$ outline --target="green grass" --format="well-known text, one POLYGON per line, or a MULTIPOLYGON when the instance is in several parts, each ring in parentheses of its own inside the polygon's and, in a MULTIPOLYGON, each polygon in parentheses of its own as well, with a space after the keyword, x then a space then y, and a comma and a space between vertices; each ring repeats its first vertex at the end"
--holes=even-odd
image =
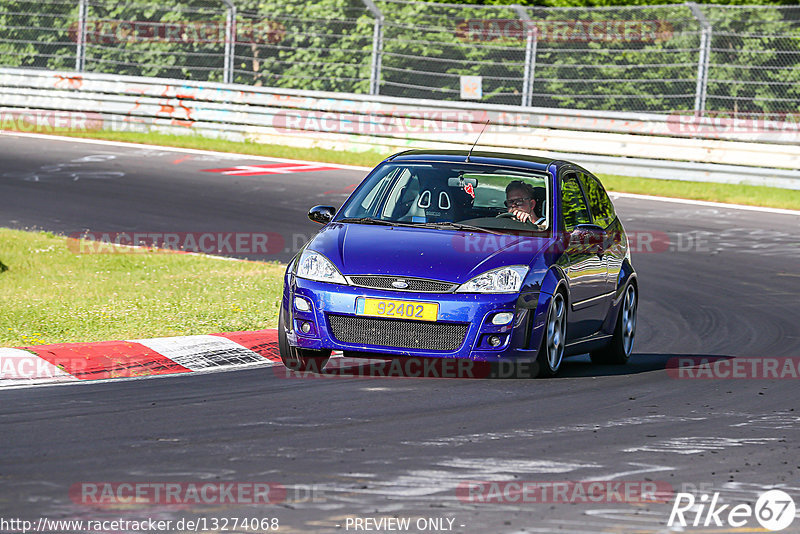
POLYGON ((289 146, 257 143, 250 141, 239 142, 207 138, 197 135, 173 135, 160 133, 116 132, 105 131, 95 132, 62 132, 58 131, 53 134, 75 137, 88 138, 186 148, 245 154, 332 163, 359 166, 372 167, 393 153, 392 151, 382 152, 375 150, 363 152, 355 152, 334 150, 318 148, 297 148, 289 146))
POLYGON ((783 189, 761 186, 725 184, 674 180, 659 180, 599 174, 600 179, 608 191, 613 191, 718 202, 759 206, 796 210, 800 210, 800 190, 783 189))
POLYGON ((67 238, 43 232, 30 232, 0 228, 0 346, 17 346, 69 342, 86 342, 275 328, 284 267, 276 263, 239 262, 194 255, 150 251, 145 252, 110 254, 75 254, 67 247, 67 238))
MULTIPOLYGON (((296 148, 288 146, 219 140, 193 135, 182 136, 157 133, 117 132, 102 131, 94 132, 77 132, 53 131, 54 134, 128 142, 266 156, 371 167, 389 155, 391 151, 383 152, 379 151, 357 152, 310 148, 296 148)), ((662 180, 606 175, 599 175, 608 190, 670 197, 800 210, 800 191, 758 186, 723 184, 674 180, 662 180)))

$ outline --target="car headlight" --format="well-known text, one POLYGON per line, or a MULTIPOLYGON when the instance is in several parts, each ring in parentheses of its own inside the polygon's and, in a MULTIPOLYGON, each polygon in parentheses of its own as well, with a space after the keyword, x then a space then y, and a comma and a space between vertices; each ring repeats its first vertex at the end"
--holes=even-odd
POLYGON ((528 271, 528 266, 516 265, 494 269, 481 274, 473 278, 460 286, 455 292, 478 293, 512 293, 519 292, 523 281, 528 271))
POLYGON ((315 251, 306 249, 303 252, 298 262, 296 276, 307 279, 342 284, 347 284, 347 281, 334 265, 323 255, 315 251))

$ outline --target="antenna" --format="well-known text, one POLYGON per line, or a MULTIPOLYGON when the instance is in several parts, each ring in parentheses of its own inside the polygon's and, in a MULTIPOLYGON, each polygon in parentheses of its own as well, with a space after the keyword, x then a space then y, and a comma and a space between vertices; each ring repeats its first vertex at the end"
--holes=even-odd
POLYGON ((491 120, 487 120, 471 148, 470 149, 467 155, 465 162, 469 164, 469 159, 471 155, 473 150, 477 144, 482 134, 488 125, 490 121, 491 120))

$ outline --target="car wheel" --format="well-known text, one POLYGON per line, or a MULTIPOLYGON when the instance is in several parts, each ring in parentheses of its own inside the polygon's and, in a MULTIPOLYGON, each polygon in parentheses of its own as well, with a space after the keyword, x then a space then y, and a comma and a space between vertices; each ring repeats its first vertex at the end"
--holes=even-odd
POLYGON ((626 364, 632 351, 635 336, 636 324, 636 316, 638 304, 638 296, 636 286, 631 283, 626 288, 613 336, 610 344, 606 347, 590 354, 593 363, 606 364, 626 364))
POLYGON ((537 359, 539 377, 551 377, 556 375, 561 365, 563 359, 566 339, 566 302, 562 292, 557 292, 550 301, 541 347, 537 359))
POLYGON ((330 357, 331 350, 318 350, 302 349, 289 345, 284 324, 284 314, 282 306, 279 313, 278 328, 278 341, 280 357, 285 367, 289 370, 303 372, 321 372, 330 357))

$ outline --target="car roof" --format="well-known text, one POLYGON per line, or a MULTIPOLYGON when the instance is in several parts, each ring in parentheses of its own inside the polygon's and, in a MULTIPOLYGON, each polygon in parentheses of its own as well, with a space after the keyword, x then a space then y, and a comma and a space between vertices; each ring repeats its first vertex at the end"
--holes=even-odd
MULTIPOLYGON (((546 172, 548 167, 557 160, 521 154, 484 151, 473 151, 469 158, 469 163, 508 166, 512 166, 546 172)), ((397 162, 410 161, 443 162, 464 162, 469 151, 465 150, 408 150, 389 157, 387 161, 397 162)))

